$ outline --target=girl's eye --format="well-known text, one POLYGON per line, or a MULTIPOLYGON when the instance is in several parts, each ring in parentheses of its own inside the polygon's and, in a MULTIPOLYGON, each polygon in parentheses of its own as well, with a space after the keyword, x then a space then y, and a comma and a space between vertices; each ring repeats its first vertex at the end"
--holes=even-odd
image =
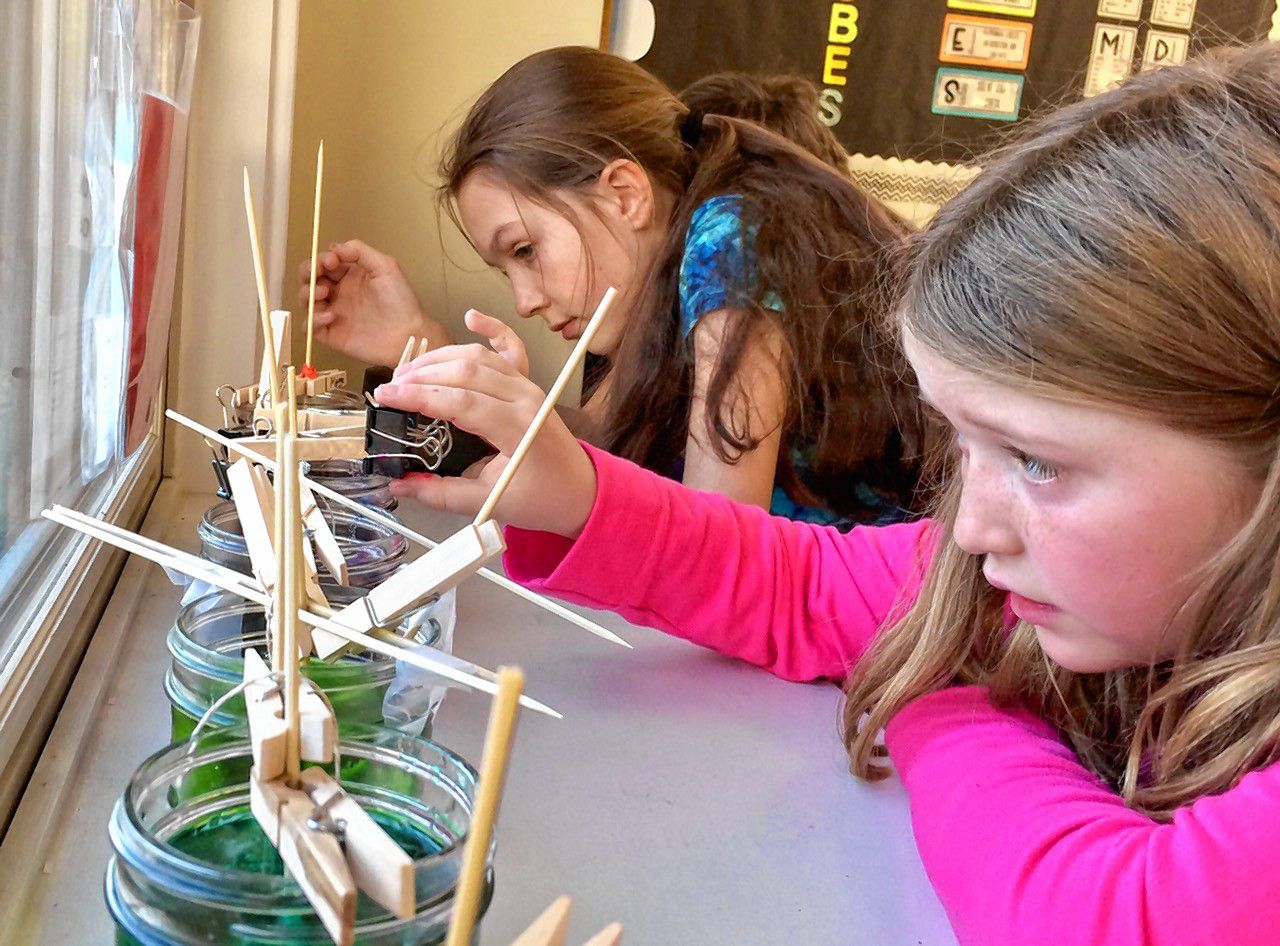
POLYGON ((533 254, 533 247, 531 243, 522 243, 514 248, 512 252, 513 259, 524 260, 531 258, 533 254))
POLYGON ((1030 479, 1039 483, 1049 482, 1057 478, 1059 474, 1058 470, 1049 464, 1035 457, 1019 451, 1014 451, 1016 457, 1030 479))

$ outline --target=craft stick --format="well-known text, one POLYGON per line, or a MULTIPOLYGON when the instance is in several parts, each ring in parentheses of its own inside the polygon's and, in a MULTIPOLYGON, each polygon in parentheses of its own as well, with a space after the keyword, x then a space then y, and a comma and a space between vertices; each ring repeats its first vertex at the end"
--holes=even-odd
POLYGON ((621 924, 615 922, 608 926, 585 944, 585 946, 620 946, 623 930, 621 924))
POLYGON ((303 377, 314 378, 316 373, 312 363, 312 344, 317 270, 318 242, 324 162, 324 142, 322 138, 318 146, 316 165, 311 255, 305 352, 303 372, 303 377))
POLYGON ((270 356, 273 351, 273 337, 263 261, 259 243, 258 230, 254 204, 247 165, 243 171, 243 182, 245 206, 253 259, 263 334, 264 348, 264 357, 268 359, 273 401, 277 395, 280 385, 279 371, 274 359, 270 356))
MULTIPOLYGON (((600 638, 631 649, 631 645, 614 633, 558 603, 544 597, 489 569, 481 568, 478 573, 483 578, 568 621, 600 638)), ((406 526, 399 521, 304 476, 300 479, 315 492, 429 549, 435 548, 439 543, 406 526)), ((251 458, 269 470, 274 470, 276 465, 274 461, 241 444, 238 440, 225 437, 213 430, 171 409, 166 409, 166 416, 191 430, 237 454, 251 458)))
POLYGON ((572 908, 572 901, 570 897, 563 895, 555 900, 533 923, 512 942, 511 946, 563 946, 566 940, 569 920, 572 908))
POLYGON ((423 337, 419 343, 417 352, 415 357, 420 357, 425 354, 430 350, 430 341, 427 337, 423 337))
POLYGON ((586 355, 587 348, 603 321, 617 294, 616 288, 609 287, 570 355, 532 420, 473 521, 478 525, 489 519, 535 438, 567 385, 570 377, 586 355))
POLYGON ((517 701, 523 687, 523 672, 517 667, 501 667, 499 671, 499 692, 491 707, 485 740, 476 798, 456 891, 446 946, 470 946, 478 906, 484 883, 486 863, 505 779, 518 708, 517 701))
POLYGON ((357 885, 371 897, 401 919, 410 919, 415 915, 416 897, 413 860, 385 832, 356 801, 345 792, 339 783, 320 768, 312 767, 302 773, 302 788, 316 805, 325 807, 331 817, 344 823, 343 844, 347 865, 357 885))
MULTIPOLYGON (((100 528, 102 521, 55 505, 40 514, 46 518, 158 564, 179 571, 266 607, 272 599, 259 588, 244 585, 246 576, 220 565, 195 558, 157 542, 158 550, 136 541, 140 537, 128 532, 129 538, 122 538, 100 528)), ((374 652, 403 661, 472 689, 491 694, 497 693, 497 685, 490 680, 459 669, 450 663, 429 655, 445 656, 429 645, 389 644, 363 632, 357 632, 309 611, 301 611, 298 618, 308 625, 326 630, 374 652)), ((521 696, 520 705, 558 720, 563 715, 529 696, 521 696)), ((459 659, 447 655, 452 662, 459 659)))

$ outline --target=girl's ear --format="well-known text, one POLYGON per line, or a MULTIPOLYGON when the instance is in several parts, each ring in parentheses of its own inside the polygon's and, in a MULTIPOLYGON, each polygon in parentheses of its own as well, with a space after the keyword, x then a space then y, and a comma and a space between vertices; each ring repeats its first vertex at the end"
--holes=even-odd
POLYGON ((617 159, 606 165, 602 170, 594 186, 598 197, 614 208, 623 222, 634 231, 646 229, 655 221, 655 195, 650 179, 641 165, 631 159, 617 159))

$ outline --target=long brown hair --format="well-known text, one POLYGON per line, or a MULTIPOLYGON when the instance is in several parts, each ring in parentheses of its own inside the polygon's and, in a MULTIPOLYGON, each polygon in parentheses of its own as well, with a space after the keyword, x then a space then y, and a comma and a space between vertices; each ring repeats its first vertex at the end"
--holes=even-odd
POLYGON ((1149 417, 1180 431, 1224 446, 1261 485, 1261 497, 1241 531, 1203 567, 1203 585, 1181 606, 1194 628, 1178 655, 1157 665, 1081 675, 1051 664, 1026 623, 1004 632, 1001 595, 984 583, 979 559, 962 551, 951 538, 961 483, 952 476, 940 492, 934 557, 918 600, 902 621, 881 635, 848 680, 843 722, 855 775, 879 778, 875 733, 910 700, 949 684, 988 684, 997 702, 1023 704, 1058 727, 1087 766, 1120 790, 1130 805, 1162 819, 1199 796, 1227 790, 1247 772, 1280 759, 1280 279, 1280 48, 1270 44, 1227 51, 1132 79, 1115 90, 1057 111, 990 158, 979 178, 941 211, 915 244, 899 313, 911 336, 959 367, 1034 393, 1107 405, 1149 417))
POLYGON ((691 111, 744 119, 765 127, 810 153, 843 175, 848 173, 849 154, 831 129, 819 119, 820 100, 818 86, 803 77, 789 74, 756 74, 726 71, 703 77, 691 83, 679 92, 679 98, 691 111))
POLYGON ((684 451, 689 425, 694 363, 678 315, 680 264, 692 213, 712 196, 734 194, 742 197, 744 230, 755 230, 754 295, 735 304, 736 315, 725 328, 719 361, 708 382, 706 439, 725 462, 733 462, 762 439, 744 428, 741 393, 734 382, 750 340, 776 326, 782 331, 779 371, 788 392, 778 469, 783 488, 805 501, 820 500, 840 511, 857 506, 851 483, 869 481, 907 504, 915 487, 920 430, 915 399, 882 312, 882 285, 905 231, 902 224, 871 197, 800 148, 754 123, 717 116, 694 116, 662 82, 628 60, 583 47, 564 47, 533 54, 511 68, 481 95, 458 131, 442 162, 443 194, 454 198, 467 175, 482 167, 496 174, 517 192, 573 219, 573 211, 557 191, 588 185, 610 161, 628 157, 644 168, 652 183, 677 197, 665 240, 652 267, 630 294, 632 310, 611 363, 611 385, 597 441, 608 450, 667 474, 684 451), (811 476, 801 483, 792 460, 792 447, 809 444, 811 476), (772 291, 782 300, 783 316, 762 304, 772 291))

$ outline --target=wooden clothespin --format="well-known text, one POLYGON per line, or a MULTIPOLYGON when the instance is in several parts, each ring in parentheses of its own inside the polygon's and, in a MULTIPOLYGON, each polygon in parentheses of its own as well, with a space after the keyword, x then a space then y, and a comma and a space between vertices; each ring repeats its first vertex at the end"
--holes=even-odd
MULTIPOLYGON (((510 946, 564 946, 567 938, 568 925, 573 901, 567 896, 561 895, 516 939, 510 946)), ((604 929, 587 942, 586 946, 620 946, 622 930, 621 924, 614 923, 604 929)))
MULTIPOLYGON (((254 648, 244 650, 244 679, 247 683, 244 692, 247 719, 256 771, 266 780, 278 779, 285 771, 287 732, 281 686, 269 676, 270 668, 254 648)), ((336 723, 333 715, 311 681, 304 679, 300 681, 299 706, 299 752, 302 760, 321 763, 333 762, 336 734, 336 723)))
POLYGON ((287 869, 301 888, 328 933, 338 946, 352 946, 354 939, 356 885, 347 864, 339 833, 316 816, 317 806, 305 792, 291 788, 281 780, 264 780, 255 769, 250 771, 250 808, 262 829, 279 853, 287 869))
POLYGON ((501 529, 490 520, 478 525, 468 525, 376 586, 364 597, 336 612, 332 617, 335 622, 353 630, 368 632, 372 628, 394 624, 396 618, 422 601, 460 583, 505 549, 501 529))

